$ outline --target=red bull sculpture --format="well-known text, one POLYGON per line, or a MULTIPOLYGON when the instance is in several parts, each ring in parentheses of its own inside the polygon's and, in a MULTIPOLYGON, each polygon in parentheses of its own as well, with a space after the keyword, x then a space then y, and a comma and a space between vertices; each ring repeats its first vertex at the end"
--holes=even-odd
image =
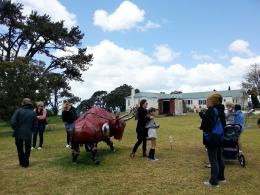
POLYGON ((135 115, 129 116, 132 112, 119 117, 119 114, 114 114, 105 110, 105 109, 98 107, 93 107, 75 121, 75 129, 73 133, 72 140, 72 159, 75 163, 79 155, 80 149, 79 151, 79 146, 84 144, 86 151, 91 152, 92 158, 96 165, 100 163, 97 159, 97 144, 102 141, 106 142, 112 151, 115 151, 113 145, 112 140, 111 142, 110 137, 114 137, 114 139, 121 140, 124 132, 124 129, 126 125, 126 121, 134 117, 135 115))

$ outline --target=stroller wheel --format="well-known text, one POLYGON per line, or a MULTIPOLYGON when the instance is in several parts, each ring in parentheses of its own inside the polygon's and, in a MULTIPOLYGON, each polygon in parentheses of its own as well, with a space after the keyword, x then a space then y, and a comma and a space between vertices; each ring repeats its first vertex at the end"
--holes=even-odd
POLYGON ((246 164, 245 159, 245 158, 243 154, 240 154, 238 158, 238 160, 241 166, 244 167, 245 167, 245 162, 246 164))

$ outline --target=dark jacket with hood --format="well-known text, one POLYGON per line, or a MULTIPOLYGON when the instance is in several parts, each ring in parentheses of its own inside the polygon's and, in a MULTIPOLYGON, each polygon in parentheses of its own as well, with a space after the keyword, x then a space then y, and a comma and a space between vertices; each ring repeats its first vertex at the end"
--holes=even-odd
POLYGON ((137 134, 137 138, 139 139, 143 139, 147 137, 148 135, 147 129, 145 128, 147 120, 147 110, 145 108, 141 107, 139 107, 137 111, 138 120, 136 130, 137 134))
MULTIPOLYGON (((204 113, 205 112, 200 112, 199 114, 202 120, 200 128, 204 132, 210 133, 213 129, 216 123, 215 117, 216 119, 215 113, 213 107, 210 107, 209 107, 207 111, 204 113)), ((224 113, 225 108, 223 104, 219 104, 215 106, 214 106, 218 111, 218 117, 220 118, 222 125, 223 129, 226 125, 225 116, 225 111, 224 113)), ((213 143, 209 143, 204 140, 206 139, 203 139, 203 143, 206 147, 213 146, 219 146, 213 143)))
POLYGON ((30 141, 32 137, 32 133, 37 127, 37 118, 36 114, 33 109, 33 105, 31 104, 28 104, 24 105, 20 108, 16 110, 11 119, 11 125, 14 130, 14 134, 13 135, 15 138, 28 140, 30 141))

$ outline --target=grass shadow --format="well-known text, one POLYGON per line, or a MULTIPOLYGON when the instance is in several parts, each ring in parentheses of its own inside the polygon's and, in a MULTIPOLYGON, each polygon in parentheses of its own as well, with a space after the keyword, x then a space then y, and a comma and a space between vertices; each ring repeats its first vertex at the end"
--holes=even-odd
POLYGON ((117 150, 114 152, 112 151, 108 148, 102 148, 98 149, 97 158, 100 162, 100 165, 95 165, 91 157, 92 157, 90 152, 86 152, 84 147, 81 147, 80 150, 80 154, 78 158, 76 163, 73 163, 71 153, 65 156, 64 156, 57 158, 53 159, 55 160, 48 162, 51 164, 55 166, 60 166, 67 169, 74 169, 75 167, 78 169, 80 169, 84 167, 86 168, 86 167, 90 168, 97 167, 104 165, 108 168, 109 164, 108 161, 113 161, 113 163, 111 163, 111 167, 114 167, 114 160, 118 158, 123 152, 123 150, 121 149, 117 150), (108 159, 109 157, 110 155, 110 159, 108 159))

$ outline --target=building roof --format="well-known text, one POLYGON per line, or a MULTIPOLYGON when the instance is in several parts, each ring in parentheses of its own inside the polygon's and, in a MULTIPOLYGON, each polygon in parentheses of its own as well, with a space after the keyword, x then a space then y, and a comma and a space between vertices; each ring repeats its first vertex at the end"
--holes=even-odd
MULTIPOLYGON (((212 91, 208 91, 206 92, 194 92, 190 93, 172 94, 153 93, 151 92, 142 92, 135 94, 134 98, 150 98, 165 99, 169 99, 173 98, 178 99, 206 99, 209 95, 210 94, 214 92, 212 91)), ((235 90, 234 90, 216 91, 216 92, 221 94, 224 97, 233 97, 231 98, 239 97, 243 96, 243 90, 239 89, 235 90)), ((129 96, 125 98, 131 98, 131 96, 129 96)))

